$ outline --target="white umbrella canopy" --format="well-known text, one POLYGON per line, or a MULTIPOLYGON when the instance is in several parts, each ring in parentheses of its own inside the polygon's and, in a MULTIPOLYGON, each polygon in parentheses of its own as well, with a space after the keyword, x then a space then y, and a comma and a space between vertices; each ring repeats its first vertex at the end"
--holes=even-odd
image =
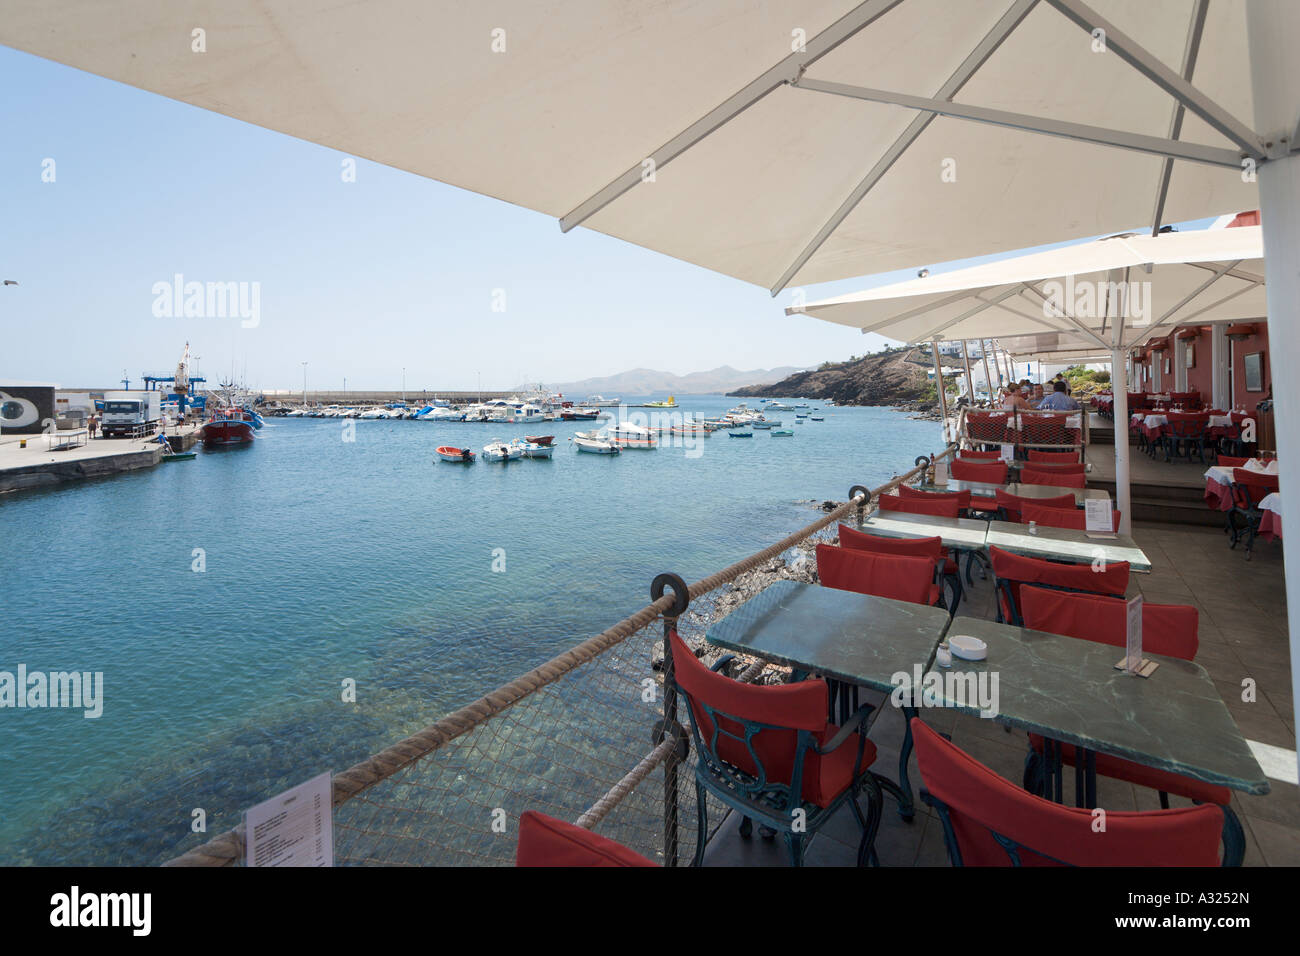
MULTIPOLYGON (((875 288, 786 309, 789 314, 801 313, 909 342, 949 339, 997 338, 1003 346, 1014 336, 1062 336, 1067 349, 1109 350, 1116 344, 1128 348, 1177 324, 1265 316, 1267 312, 1261 226, 1121 236, 1053 249, 875 288), (1125 334, 1118 344, 1113 339, 1115 309, 1108 309, 1109 284, 1118 270, 1123 276, 1125 334)), ((1036 351, 1055 345, 1045 338, 1036 351)))
POLYGON ((1257 208, 1257 188, 1239 169, 1242 155, 1263 157, 1263 147, 1242 121, 1252 110, 1245 16, 1238 4, 1184 0, 928 0, 632 0, 534 4, 508 0, 370 0, 362 5, 320 0, 45 0, 7 6, 0 24, 1 43, 256 124, 520 205, 772 289, 1016 249, 1125 228, 1134 210, 1149 210, 1153 224, 1257 208))

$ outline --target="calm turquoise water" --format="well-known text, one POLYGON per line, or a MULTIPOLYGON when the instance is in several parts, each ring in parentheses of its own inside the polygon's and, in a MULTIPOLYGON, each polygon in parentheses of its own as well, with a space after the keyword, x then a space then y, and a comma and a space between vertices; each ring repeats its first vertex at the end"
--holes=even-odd
MULTIPOLYGON (((212 834, 230 826, 244 807, 326 769, 340 770, 642 607, 653 575, 668 569, 694 581, 814 520, 809 503, 845 496, 851 484, 877 485, 939 445, 939 427, 886 409, 825 409, 825 422, 800 425, 791 439, 709 437, 695 454, 678 447, 603 457, 576 453, 564 439, 596 422, 518 426, 358 420, 351 443, 338 420, 270 419, 252 447, 218 451, 135 474, 0 497, 0 559, 5 569, 0 669, 103 671, 104 715, 92 721, 76 710, 0 710, 0 863, 124 863, 166 860, 190 835, 190 810, 204 807, 212 834), (435 446, 556 432, 555 460, 457 466, 436 461, 435 446), (357 681, 357 704, 339 700, 345 678, 357 681), (493 572, 494 549, 504 549, 505 571, 493 572), (191 570, 197 548, 204 551, 206 571, 191 570)), ((736 402, 719 396, 686 399, 682 409, 715 416, 736 402)))

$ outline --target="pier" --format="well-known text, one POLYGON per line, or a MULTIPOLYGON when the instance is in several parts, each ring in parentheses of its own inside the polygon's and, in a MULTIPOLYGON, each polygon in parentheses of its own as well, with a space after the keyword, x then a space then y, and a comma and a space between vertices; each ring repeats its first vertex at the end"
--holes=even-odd
MULTIPOLYGON (((79 479, 105 477, 154 466, 162 461, 163 449, 155 434, 144 439, 96 439, 71 447, 61 447, 44 434, 30 435, 12 434, 0 436, 0 494, 48 486, 79 479)), ((195 444, 200 426, 195 423, 167 429, 167 440, 173 451, 187 450, 195 444)), ((56 442, 64 433, 55 433, 56 442)))

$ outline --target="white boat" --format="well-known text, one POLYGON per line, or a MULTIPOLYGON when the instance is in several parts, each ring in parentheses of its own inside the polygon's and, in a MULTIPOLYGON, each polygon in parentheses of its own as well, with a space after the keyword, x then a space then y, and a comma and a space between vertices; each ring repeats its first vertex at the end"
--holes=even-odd
POLYGON ((767 411, 790 411, 794 410, 794 406, 783 404, 777 401, 773 401, 765 407, 767 411))
POLYGON ((365 419, 372 420, 386 417, 386 410, 381 408, 371 408, 360 413, 357 417, 361 419, 365 419))
POLYGON ((553 445, 543 445, 533 442, 516 439, 510 443, 512 448, 518 448, 525 457, 533 459, 547 459, 551 458, 555 449, 553 445))
POLYGON ((652 449, 658 446, 654 436, 648 429, 629 422, 621 422, 609 426, 603 438, 618 445, 623 448, 633 448, 652 449))
POLYGON ((614 455, 620 452, 619 446, 612 442, 593 437, 587 437, 580 434, 575 436, 572 440, 578 451, 594 454, 609 455, 614 455))
POLYGON ((502 461, 519 460, 522 456, 522 450, 498 439, 484 446, 483 451, 483 456, 486 461, 502 461))
POLYGON ((530 402, 525 402, 513 406, 513 421, 517 423, 539 423, 545 420, 544 410, 540 406, 530 402))

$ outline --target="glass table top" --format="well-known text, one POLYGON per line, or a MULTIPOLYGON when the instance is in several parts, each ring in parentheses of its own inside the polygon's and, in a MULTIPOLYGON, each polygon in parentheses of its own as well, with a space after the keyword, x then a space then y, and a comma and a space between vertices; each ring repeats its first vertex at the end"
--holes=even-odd
POLYGON ((706 639, 710 644, 862 686, 888 692, 895 687, 894 674, 928 666, 950 620, 944 609, 785 580, 772 584, 707 629, 706 639))
POLYGON ((867 533, 888 537, 905 539, 940 536, 944 547, 971 550, 984 548, 988 522, 980 519, 950 518, 890 511, 886 512, 875 511, 856 524, 857 528, 867 533))
POLYGON ((1048 527, 1039 525, 1032 534, 1027 524, 991 520, 988 524, 986 543, 1023 556, 1083 563, 1100 558, 1108 562, 1129 562, 1132 572, 1151 572, 1151 561, 1129 536, 1123 535, 1099 537, 1091 537, 1084 531, 1048 527))
POLYGON ((996 721, 1061 741, 1247 793, 1268 793, 1268 780, 1231 716, 1209 674, 1196 663, 1144 653, 1160 665, 1149 678, 1136 677, 1113 667, 1126 654, 1123 648, 958 615, 947 633, 975 636, 989 645, 987 660, 974 662, 954 658, 951 669, 931 665, 931 674, 973 675, 976 685, 984 674, 984 693, 972 694, 970 676, 959 676, 934 689, 944 704, 973 715, 992 700, 996 721))

